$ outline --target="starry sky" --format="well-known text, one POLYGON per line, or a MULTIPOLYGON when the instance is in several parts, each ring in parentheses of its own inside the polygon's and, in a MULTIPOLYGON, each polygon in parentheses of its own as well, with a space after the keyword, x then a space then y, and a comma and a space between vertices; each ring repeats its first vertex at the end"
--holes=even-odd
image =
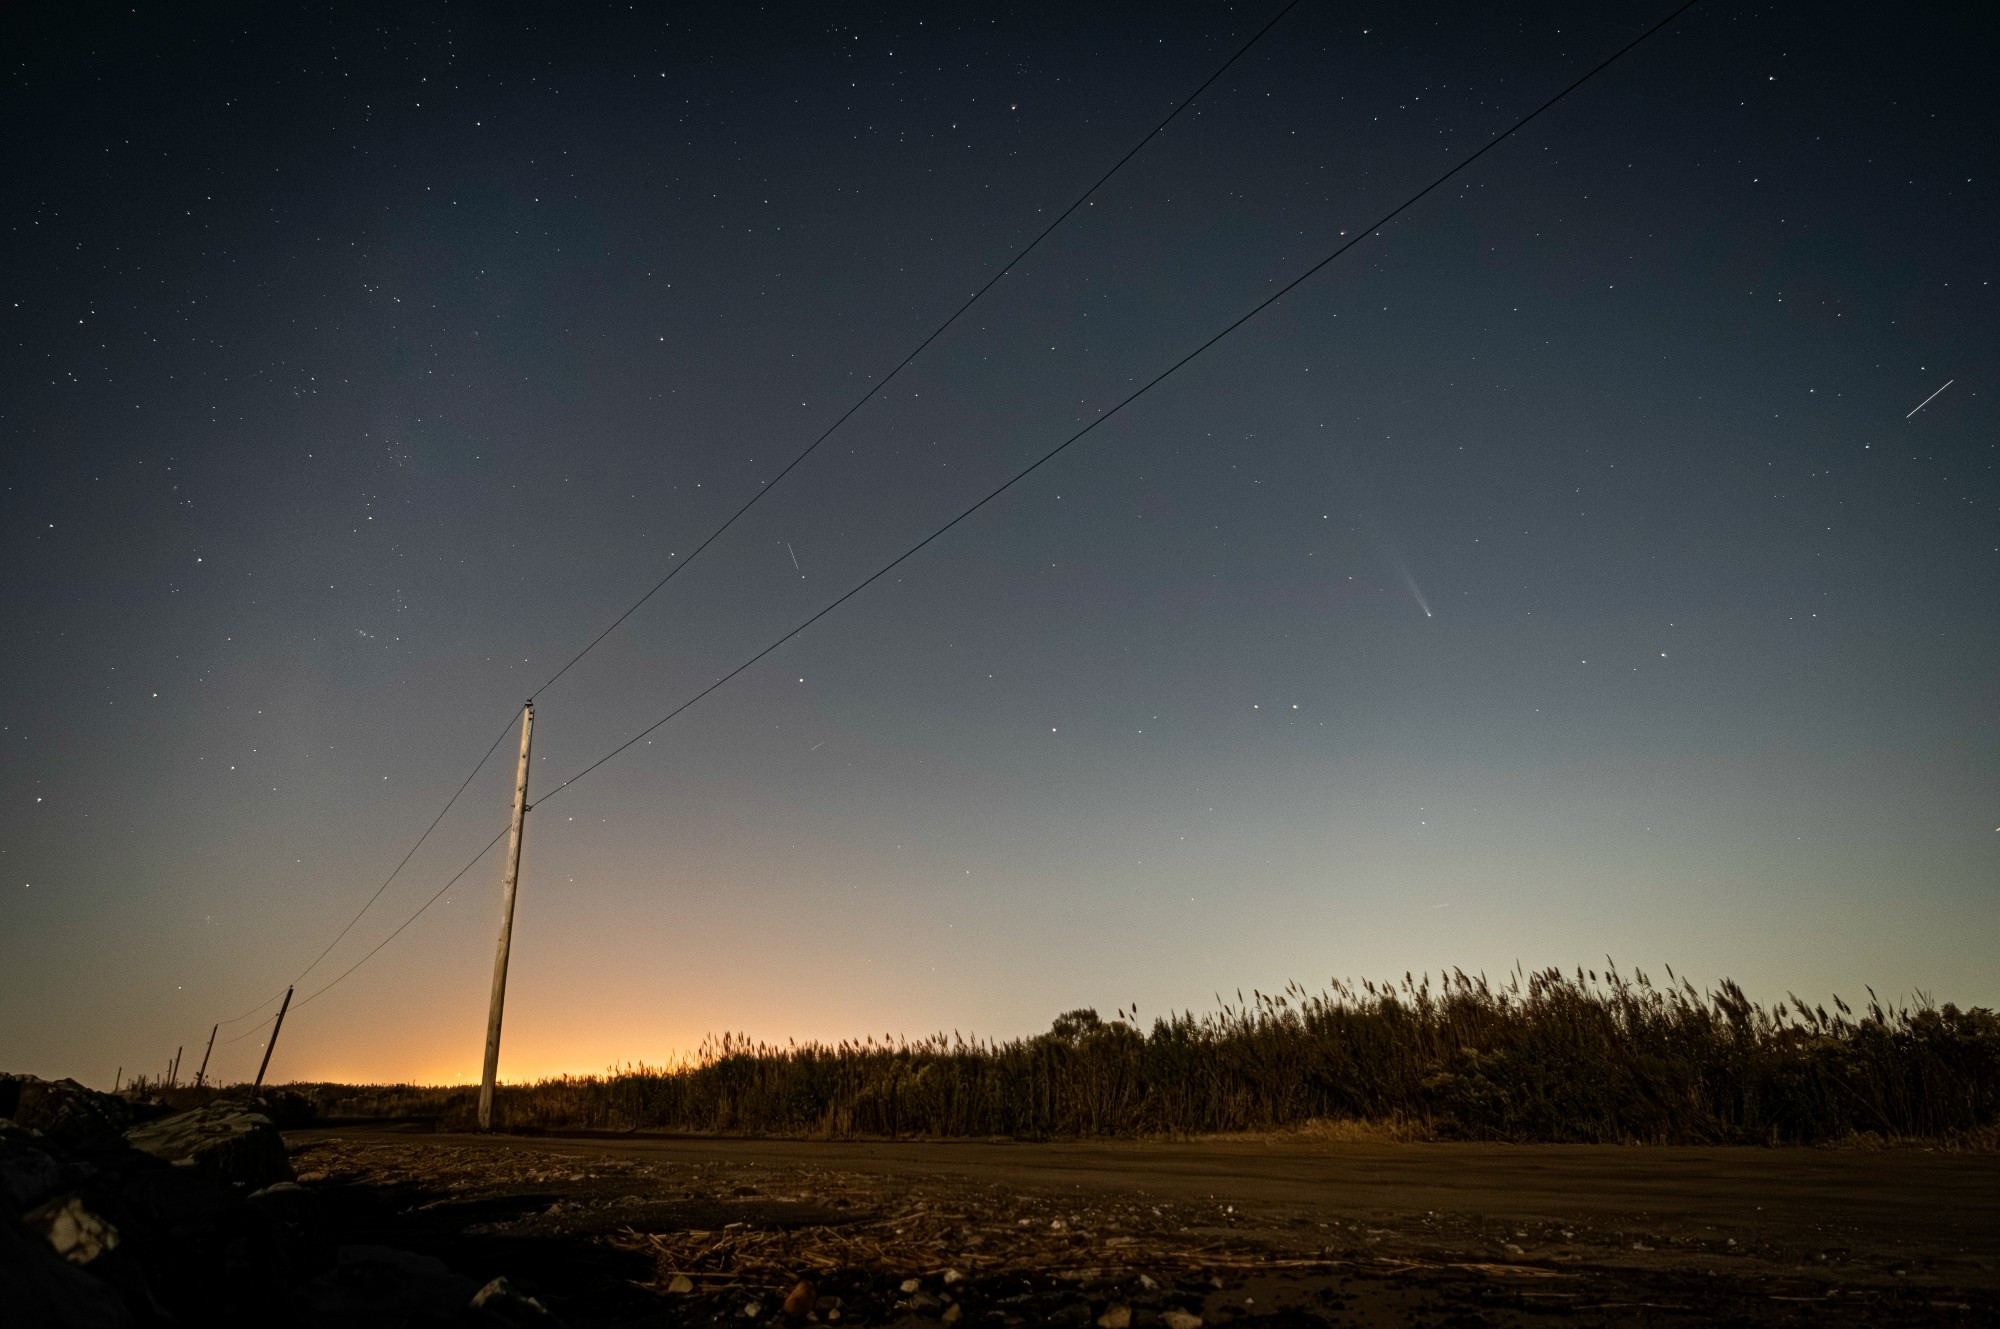
POLYGON ((4 714, 0 748, 0 1066, 109 1084, 220 1033, 210 1074, 249 1078, 278 995, 297 982, 272 1078, 477 1079, 502 856, 473 857, 508 820, 517 709, 541 688, 502 1077, 665 1061, 724 1029, 770 1038, 1033 1032, 1073 1006, 1197 1009, 1290 980, 1603 964, 1743 982, 1756 997, 1883 994, 1999 1003, 2000 650, 1991 19, 1971 8, 1701 4, 1381 230, 1374 222, 1668 12, 1655 4, 1299 4, 1169 125, 1147 136, 1282 6, 549 6, 12 7, 5 19, 4 714), (852 587, 1354 236, 1351 251, 895 570, 617 757, 552 791, 852 587), (772 478, 1137 143, 1141 152, 779 485, 772 478), (767 485, 748 514, 555 683, 542 683, 767 485), (461 799, 331 952, 314 959, 369 900, 498 737, 461 799))

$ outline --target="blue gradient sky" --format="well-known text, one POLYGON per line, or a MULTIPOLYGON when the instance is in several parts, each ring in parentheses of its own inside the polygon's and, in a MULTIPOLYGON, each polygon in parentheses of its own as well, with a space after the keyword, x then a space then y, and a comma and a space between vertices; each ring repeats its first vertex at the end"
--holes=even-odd
MULTIPOLYGON (((1940 6, 1882 25, 1861 10, 1703 6, 946 538, 530 818, 502 1075, 663 1060, 726 1028, 768 1038, 1039 1030, 1061 1009, 1138 1003, 1142 1017, 1296 979, 1602 963, 1740 980, 1757 996, 1928 992, 1963 1004, 2000 1002, 1996 579, 1992 121, 1976 89, 1993 33, 1940 6)), ((393 868, 525 695, 735 509, 1266 20, 1269 8, 779 11, 756 18, 431 6, 306 18, 251 7, 191 18, 13 14, 9 84, 4 667, 12 703, 0 741, 0 1066, 108 1084, 283 991, 393 868)), ((537 797, 769 642, 1437 175, 1665 11, 1644 7, 1346 7, 1303 4, 916 364, 605 644, 538 698, 537 797)), ((500 872, 490 855, 374 960, 288 1017, 275 1078, 476 1078, 500 872)), ((442 827, 299 992, 312 995, 393 930, 506 820, 507 743, 442 827)), ((213 1071, 250 1076, 263 1037, 251 1019, 224 1026, 213 1071)))

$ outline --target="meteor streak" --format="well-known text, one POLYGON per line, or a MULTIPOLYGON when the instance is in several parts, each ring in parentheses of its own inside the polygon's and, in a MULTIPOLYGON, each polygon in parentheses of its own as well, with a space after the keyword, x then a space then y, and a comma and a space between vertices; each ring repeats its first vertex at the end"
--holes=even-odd
POLYGON ((1949 380, 1945 384, 1928 396, 1906 415, 1906 420, 1910 418, 1956 381, 1949 380))

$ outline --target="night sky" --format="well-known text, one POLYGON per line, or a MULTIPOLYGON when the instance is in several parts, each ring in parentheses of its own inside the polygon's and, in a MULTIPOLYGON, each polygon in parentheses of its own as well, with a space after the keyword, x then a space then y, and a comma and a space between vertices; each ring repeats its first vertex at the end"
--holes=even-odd
MULTIPOLYGON (((556 786, 786 632, 1339 246, 1666 14, 1670 4, 1351 5, 1305 0, 802 466, 537 701, 535 761, 502 1077, 665 1060, 723 1029, 769 1038, 1034 1031, 1068 1008, 1200 1009, 1290 980, 1605 964, 1783 993, 2000 1002, 2000 553, 1992 21, 1977 8, 1702 4, 950 533, 667 725, 554 796, 556 786)), ((377 956, 320 996, 506 825, 519 704, 809 444, 1272 17, 1272 5, 542 7, 422 4, 11 9, 5 19, 4 714, 0 751, 0 1067, 110 1084, 222 1029, 210 1074, 248 1079, 278 994, 298 980, 272 1078, 477 1079, 502 859, 490 852, 377 956), (502 730, 508 735, 436 831, 324 961, 301 972, 369 899, 502 730)))

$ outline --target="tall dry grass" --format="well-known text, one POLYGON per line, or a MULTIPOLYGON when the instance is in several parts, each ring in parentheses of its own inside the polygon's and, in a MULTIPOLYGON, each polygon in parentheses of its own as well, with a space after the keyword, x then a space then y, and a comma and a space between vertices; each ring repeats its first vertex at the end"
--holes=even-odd
MULTIPOLYGON (((1705 995, 1670 973, 1665 985, 1607 970, 1516 974, 1500 985, 1463 973, 1252 996, 1208 1014, 1170 1015, 1144 1029, 1123 1013, 1108 1022, 1089 1009, 1064 1014, 1041 1036, 996 1042, 941 1035, 922 1039, 773 1046, 730 1035, 709 1040, 689 1064, 501 1087, 498 1110, 509 1127, 815 1135, 1051 1138, 1274 1131, 1330 1121, 1370 1123, 1395 1136, 1519 1141, 1816 1143, 1851 1138, 1971 1138, 2000 1124, 2000 1019, 1990 1010, 1870 1001, 1866 1010, 1752 1003, 1733 982, 1705 995)), ((433 1116, 452 1126, 471 1121, 472 1089, 298 1085, 329 1116, 433 1116)))

